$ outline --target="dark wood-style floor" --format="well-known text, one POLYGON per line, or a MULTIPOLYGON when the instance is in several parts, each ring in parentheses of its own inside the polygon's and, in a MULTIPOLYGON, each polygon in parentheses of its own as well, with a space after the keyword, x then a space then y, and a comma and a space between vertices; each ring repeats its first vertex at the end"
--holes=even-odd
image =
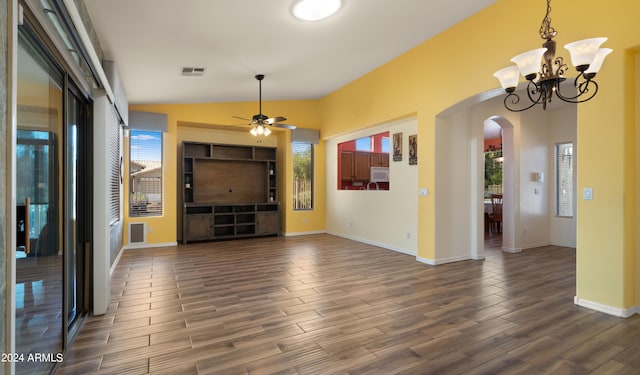
POLYGON ((125 251, 112 278, 112 300, 106 315, 89 318, 67 355, 58 374, 393 374, 640 374, 640 315, 625 320, 575 306, 575 249, 550 246, 513 254, 487 249, 485 261, 465 261, 433 267, 419 263, 414 257, 329 235, 267 238, 183 245, 178 247, 125 251))

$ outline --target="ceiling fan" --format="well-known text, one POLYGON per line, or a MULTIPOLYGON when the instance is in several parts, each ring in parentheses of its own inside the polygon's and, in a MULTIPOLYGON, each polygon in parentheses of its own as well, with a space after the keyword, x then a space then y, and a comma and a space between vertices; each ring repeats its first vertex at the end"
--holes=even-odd
POLYGON ((264 77, 262 73, 255 76, 259 83, 259 114, 254 115, 251 120, 236 116, 231 116, 241 120, 250 121, 249 125, 253 126, 250 132, 253 136, 263 135, 268 136, 272 131, 267 126, 272 126, 280 128, 291 129, 296 129, 295 125, 281 123, 287 119, 281 116, 275 117, 269 117, 262 113, 262 107, 261 84, 264 77))

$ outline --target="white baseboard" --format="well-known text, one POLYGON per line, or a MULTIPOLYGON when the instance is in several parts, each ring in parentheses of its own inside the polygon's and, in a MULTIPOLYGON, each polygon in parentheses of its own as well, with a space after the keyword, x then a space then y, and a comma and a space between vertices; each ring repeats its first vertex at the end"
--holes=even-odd
POLYGON ((418 262, 433 266, 437 265, 436 264, 434 260, 428 258, 424 258, 422 257, 416 256, 416 261, 418 261, 418 262))
POLYGON ((411 250, 400 248, 386 244, 373 241, 362 238, 341 233, 329 232, 325 232, 328 234, 348 239, 355 241, 360 242, 390 250, 404 254, 414 256, 416 256, 416 252, 411 250))
POLYGON ((635 314, 640 314, 640 306, 636 306, 626 309, 618 308, 602 304, 584 299, 574 296, 574 304, 583 307, 600 312, 611 315, 623 318, 628 318, 635 314))
POLYGON ((157 243, 147 244, 127 245, 123 246, 123 250, 127 250, 144 249, 148 248, 165 247, 176 246, 179 244, 176 242, 168 242, 166 243, 157 243))
POLYGON ((109 275, 112 276, 114 271, 117 266, 122 255, 125 249, 126 248, 122 247, 119 252, 115 260, 112 264, 109 271, 109 275))
POLYGON ((504 252, 513 253, 518 253, 522 252, 523 249, 521 248, 513 248, 503 247, 500 249, 504 252))
POLYGON ((319 231, 315 231, 295 232, 286 232, 282 234, 286 237, 301 236, 305 235, 324 234, 328 232, 321 230, 319 231))
POLYGON ((468 260, 479 260, 484 259, 484 256, 478 257, 475 259, 468 255, 461 256, 453 257, 438 259, 433 259, 418 257, 415 258, 419 262, 434 266, 444 264, 451 263, 468 260))

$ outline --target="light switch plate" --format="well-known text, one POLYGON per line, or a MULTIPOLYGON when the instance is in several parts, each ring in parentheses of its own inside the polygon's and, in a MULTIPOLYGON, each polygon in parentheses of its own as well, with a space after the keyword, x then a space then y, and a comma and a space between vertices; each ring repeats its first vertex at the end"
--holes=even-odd
POLYGON ((422 196, 427 196, 428 194, 428 189, 426 188, 419 188, 419 195, 422 196))
POLYGON ((584 188, 583 191, 583 199, 586 200, 592 200, 593 198, 593 193, 592 188, 584 188))

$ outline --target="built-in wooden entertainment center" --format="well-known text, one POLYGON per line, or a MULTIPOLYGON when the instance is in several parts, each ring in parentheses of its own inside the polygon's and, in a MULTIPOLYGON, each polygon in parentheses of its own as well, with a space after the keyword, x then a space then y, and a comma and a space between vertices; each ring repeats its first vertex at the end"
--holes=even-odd
POLYGON ((183 243, 211 240, 272 235, 278 235, 280 231, 279 224, 279 205, 277 201, 276 148, 272 147, 244 146, 191 142, 182 142, 182 164, 183 204, 182 237, 183 243))

